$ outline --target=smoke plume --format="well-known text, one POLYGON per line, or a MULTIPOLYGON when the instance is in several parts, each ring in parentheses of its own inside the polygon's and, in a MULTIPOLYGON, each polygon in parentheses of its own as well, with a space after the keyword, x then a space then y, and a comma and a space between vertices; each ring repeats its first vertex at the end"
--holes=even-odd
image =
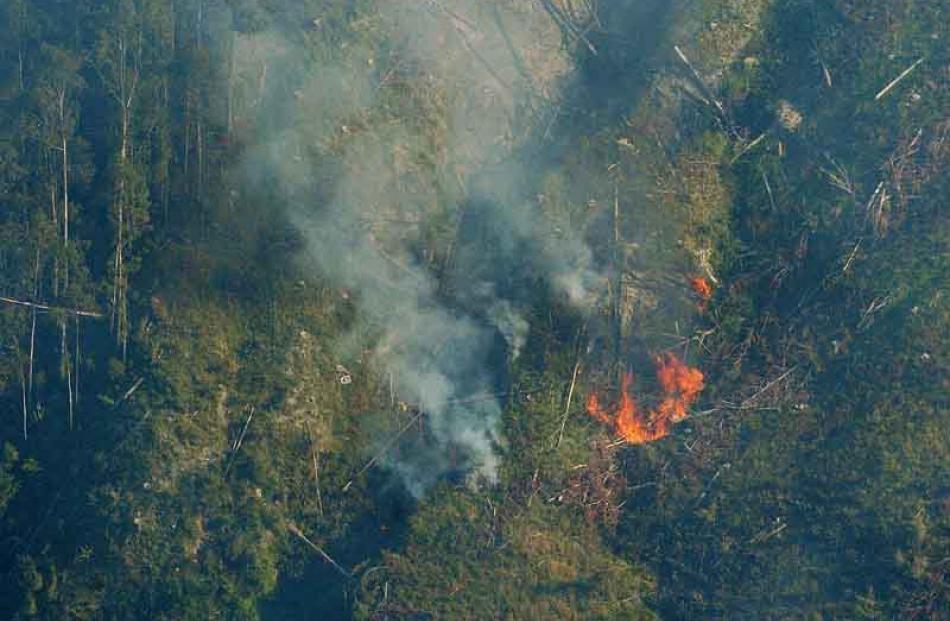
POLYGON ((352 292, 365 332, 378 335, 374 354, 392 375, 400 397, 425 412, 430 441, 424 449, 389 463, 417 495, 449 469, 466 469, 490 483, 497 479, 501 403, 481 396, 499 391, 498 342, 506 343, 508 360, 516 358, 527 341, 524 283, 544 283, 552 297, 583 307, 595 278, 587 246, 569 228, 545 210, 535 185, 539 177, 530 156, 572 67, 555 22, 536 2, 388 0, 346 22, 347 35, 337 38, 316 14, 301 41, 273 29, 235 38, 235 73, 245 108, 257 115, 258 146, 247 159, 247 172, 261 182, 276 182, 290 218, 306 239, 303 267, 352 292))

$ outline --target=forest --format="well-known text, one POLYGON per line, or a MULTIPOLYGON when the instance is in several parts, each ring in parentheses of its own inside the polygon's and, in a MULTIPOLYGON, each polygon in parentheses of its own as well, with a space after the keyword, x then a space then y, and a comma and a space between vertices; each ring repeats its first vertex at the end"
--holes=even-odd
POLYGON ((950 620, 950 1, 937 0, 0 0, 0 288, 0 620, 360 620, 950 620))

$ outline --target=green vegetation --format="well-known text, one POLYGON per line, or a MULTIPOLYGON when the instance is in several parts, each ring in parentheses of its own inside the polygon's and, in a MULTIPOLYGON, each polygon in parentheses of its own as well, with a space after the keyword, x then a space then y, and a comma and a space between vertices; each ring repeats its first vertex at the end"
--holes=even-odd
POLYGON ((652 584, 641 573, 606 550, 596 529, 569 511, 560 511, 535 498, 522 508, 510 503, 496 504, 489 498, 451 492, 436 495, 412 518, 411 531, 401 552, 384 555, 384 567, 365 572, 357 618, 380 618, 527 619, 531 618, 648 620, 656 617, 644 608, 642 599, 652 591, 652 584))
MULTIPOLYGON (((475 0, 453 3, 208 0, 6 0, 0 8, 0 243, 0 619, 950 619, 950 378, 950 221, 946 207, 950 153, 947 6, 933 0, 706 0, 696 3, 475 0), (407 395, 408 357, 431 354, 403 332, 463 332, 483 321, 500 344, 470 347, 499 394, 450 394, 479 413, 498 403, 497 482, 471 475, 473 446, 439 437, 470 409, 450 409, 441 420, 407 395), (652 358, 671 350, 705 373, 705 387, 692 415, 663 440, 640 446, 619 445, 583 408, 590 391, 614 395, 621 372, 631 370, 646 409, 658 400, 652 358), (590 306, 574 304, 556 287, 580 240, 591 250, 596 292, 590 306), (429 457, 434 486, 406 487, 419 456, 429 457), (419 38, 413 11, 427 11, 427 37, 419 38), (689 286, 696 277, 714 290, 705 301, 689 286), (420 314, 415 324, 391 322, 408 309, 420 314), (486 247, 497 248, 497 264, 480 265, 486 247)), ((445 336, 423 367, 433 375, 470 342, 445 336)))

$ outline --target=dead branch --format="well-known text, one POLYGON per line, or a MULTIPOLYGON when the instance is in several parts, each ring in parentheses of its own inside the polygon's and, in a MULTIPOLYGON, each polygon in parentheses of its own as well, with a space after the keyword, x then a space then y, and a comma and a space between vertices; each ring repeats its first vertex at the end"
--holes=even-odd
POLYGON ((102 318, 102 314, 97 312, 61 307, 57 307, 44 304, 15 299, 7 297, 0 296, 0 302, 27 307, 39 310, 54 312, 63 312, 74 315, 83 317, 102 318))
POLYGON ((866 221, 870 221, 879 236, 883 236, 886 231, 886 209, 890 198, 884 181, 880 181, 865 208, 866 212, 866 221))
POLYGON ((697 505, 703 501, 711 488, 721 475, 724 468, 727 469, 731 466, 727 463, 719 467, 712 477, 707 483, 704 488, 701 492, 697 497, 696 501, 697 505))
POLYGON ((513 90, 511 86, 498 73, 493 66, 472 44, 463 26, 467 27, 470 30, 477 32, 476 28, 472 23, 456 13, 450 10, 441 3, 433 0, 428 4, 444 12, 449 18, 460 40, 469 53, 482 65, 489 74, 498 84, 504 92, 511 94, 513 90))
POLYGON ((827 66, 821 58, 819 58, 819 62, 821 66, 826 85, 832 89, 833 85, 831 74, 827 66))
POLYGON ((913 71, 918 66, 925 60, 925 57, 921 57, 902 72, 882 89, 882 90, 877 93, 874 100, 878 101, 882 98, 913 71))
POLYGON ((842 273, 846 273, 849 269, 863 240, 859 239, 855 245, 848 258, 842 270, 842 273))
POLYGON ((343 492, 347 492, 357 478, 363 474, 368 470, 394 446, 397 441, 418 421, 423 417, 424 411, 419 411, 393 436, 387 442, 352 478, 348 481, 342 489, 343 492))
POLYGON ((598 53, 596 48, 589 40, 584 32, 574 24, 570 17, 566 15, 563 11, 552 3, 551 0, 540 0, 544 9, 561 28, 565 32, 576 40, 583 43, 592 54, 596 56, 598 53))
POLYGON ((577 360, 574 367, 572 378, 566 401, 565 408, 560 427, 557 440, 555 444, 555 448, 559 447, 562 440, 569 414, 573 395, 580 366, 580 360, 577 360))
POLYGON ((763 394, 771 388, 786 378, 797 369, 797 365, 792 367, 767 384, 753 395, 743 401, 740 405, 740 409, 745 409, 763 394))
POLYGON ((920 127, 909 141, 902 141, 889 157, 883 168, 889 173, 892 187, 901 207, 907 207, 912 197, 908 192, 918 188, 929 179, 931 175, 924 166, 915 162, 915 157, 920 150, 924 130, 920 127))
POLYGON ((141 385, 144 381, 144 376, 137 379, 128 390, 124 393, 120 399, 116 402, 114 407, 116 407, 128 399, 141 385))
POLYGON ((317 504, 318 512, 322 517, 324 514, 324 509, 320 483, 319 474, 319 461, 314 439, 312 430, 312 426, 308 423, 307 425, 308 435, 310 446, 310 451, 314 474, 314 480, 317 504))
POLYGON ((730 162, 730 165, 732 165, 746 153, 752 149, 760 143, 768 134, 767 130, 750 142, 745 146, 742 149, 738 154, 734 156, 730 162))
POLYGON ((831 184, 849 195, 854 196, 855 191, 854 186, 847 171, 843 167, 843 166, 830 156, 826 156, 834 167, 835 171, 831 171, 825 168, 820 169, 828 178, 831 184))
POLYGON ((674 50, 678 56, 690 71, 692 77, 706 98, 710 100, 719 113, 721 119, 725 122, 727 118, 726 112, 722 104, 714 95, 682 50, 676 45, 674 45, 674 50))
POLYGON ((795 365, 767 383, 753 395, 745 399, 741 403, 736 404, 726 400, 720 402, 712 408, 694 413, 691 418, 698 418, 707 416, 722 411, 769 411, 778 409, 773 407, 758 407, 754 406, 754 402, 760 397, 772 388, 790 376, 799 366, 795 365))
POLYGON ((857 326, 858 330, 863 330, 870 326, 873 321, 873 316, 879 311, 889 304, 891 300, 890 294, 876 297, 872 300, 867 308, 862 315, 862 317, 857 326))
POLYGON ((765 188, 773 211, 777 210, 777 209, 773 194, 771 187, 769 183, 767 175, 763 171, 762 176, 765 188))
POLYGON ((238 437, 233 444, 230 457, 227 465, 225 469, 225 475, 227 475, 233 463, 235 457, 242 445, 255 411, 255 407, 251 406, 249 414, 238 437))
POLYGON ((331 557, 319 546, 312 541, 297 527, 295 523, 291 522, 288 525, 288 530, 302 540, 312 549, 316 552, 339 573, 348 580, 354 580, 353 575, 339 564, 331 557))
POLYGON ((867 213, 869 214, 875 202, 880 195, 884 189, 884 181, 881 181, 876 187, 869 200, 865 208, 867 213))
POLYGON ((777 535, 786 529, 788 524, 784 522, 777 527, 769 531, 763 531, 748 541, 748 544, 752 544, 761 543, 777 535))

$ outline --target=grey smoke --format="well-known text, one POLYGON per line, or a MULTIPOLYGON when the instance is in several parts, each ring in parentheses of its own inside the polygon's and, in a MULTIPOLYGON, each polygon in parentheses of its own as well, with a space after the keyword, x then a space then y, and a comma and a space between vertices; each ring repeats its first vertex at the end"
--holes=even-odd
POLYGON ((514 361, 519 357, 522 349, 526 343, 530 325, 508 300, 501 299, 494 302, 488 309, 487 317, 503 336, 508 346, 510 358, 514 361))
POLYGON ((521 278, 544 281, 553 295, 575 306, 585 305, 596 277, 586 245, 545 209, 532 186, 530 164, 519 153, 525 137, 532 136, 573 68, 554 21, 534 2, 388 0, 380 4, 367 27, 384 31, 392 59, 377 58, 378 47, 353 44, 334 61, 312 59, 303 46, 271 31, 236 38, 236 66, 247 111, 260 115, 267 139, 248 159, 248 173, 265 180, 264 168, 276 178, 288 203, 287 212, 308 243, 302 265, 352 292, 366 330, 378 336, 375 356, 393 376, 400 398, 424 410, 431 440, 425 449, 390 458, 389 465, 416 495, 459 463, 449 455, 460 453, 462 465, 490 484, 498 479, 501 402, 478 397, 498 390, 493 348, 500 335, 506 343, 508 359, 516 359, 525 345, 530 327, 522 312, 521 278), (455 264, 443 280, 423 250, 432 231, 450 238, 470 221, 482 234, 452 249, 455 264), (379 64, 393 61, 393 76, 404 72, 413 86, 425 89, 427 98, 408 114, 388 109, 401 100, 391 97, 379 64), (439 289, 446 280, 455 284, 454 297, 439 289), (292 99, 280 89, 294 83, 292 99))

